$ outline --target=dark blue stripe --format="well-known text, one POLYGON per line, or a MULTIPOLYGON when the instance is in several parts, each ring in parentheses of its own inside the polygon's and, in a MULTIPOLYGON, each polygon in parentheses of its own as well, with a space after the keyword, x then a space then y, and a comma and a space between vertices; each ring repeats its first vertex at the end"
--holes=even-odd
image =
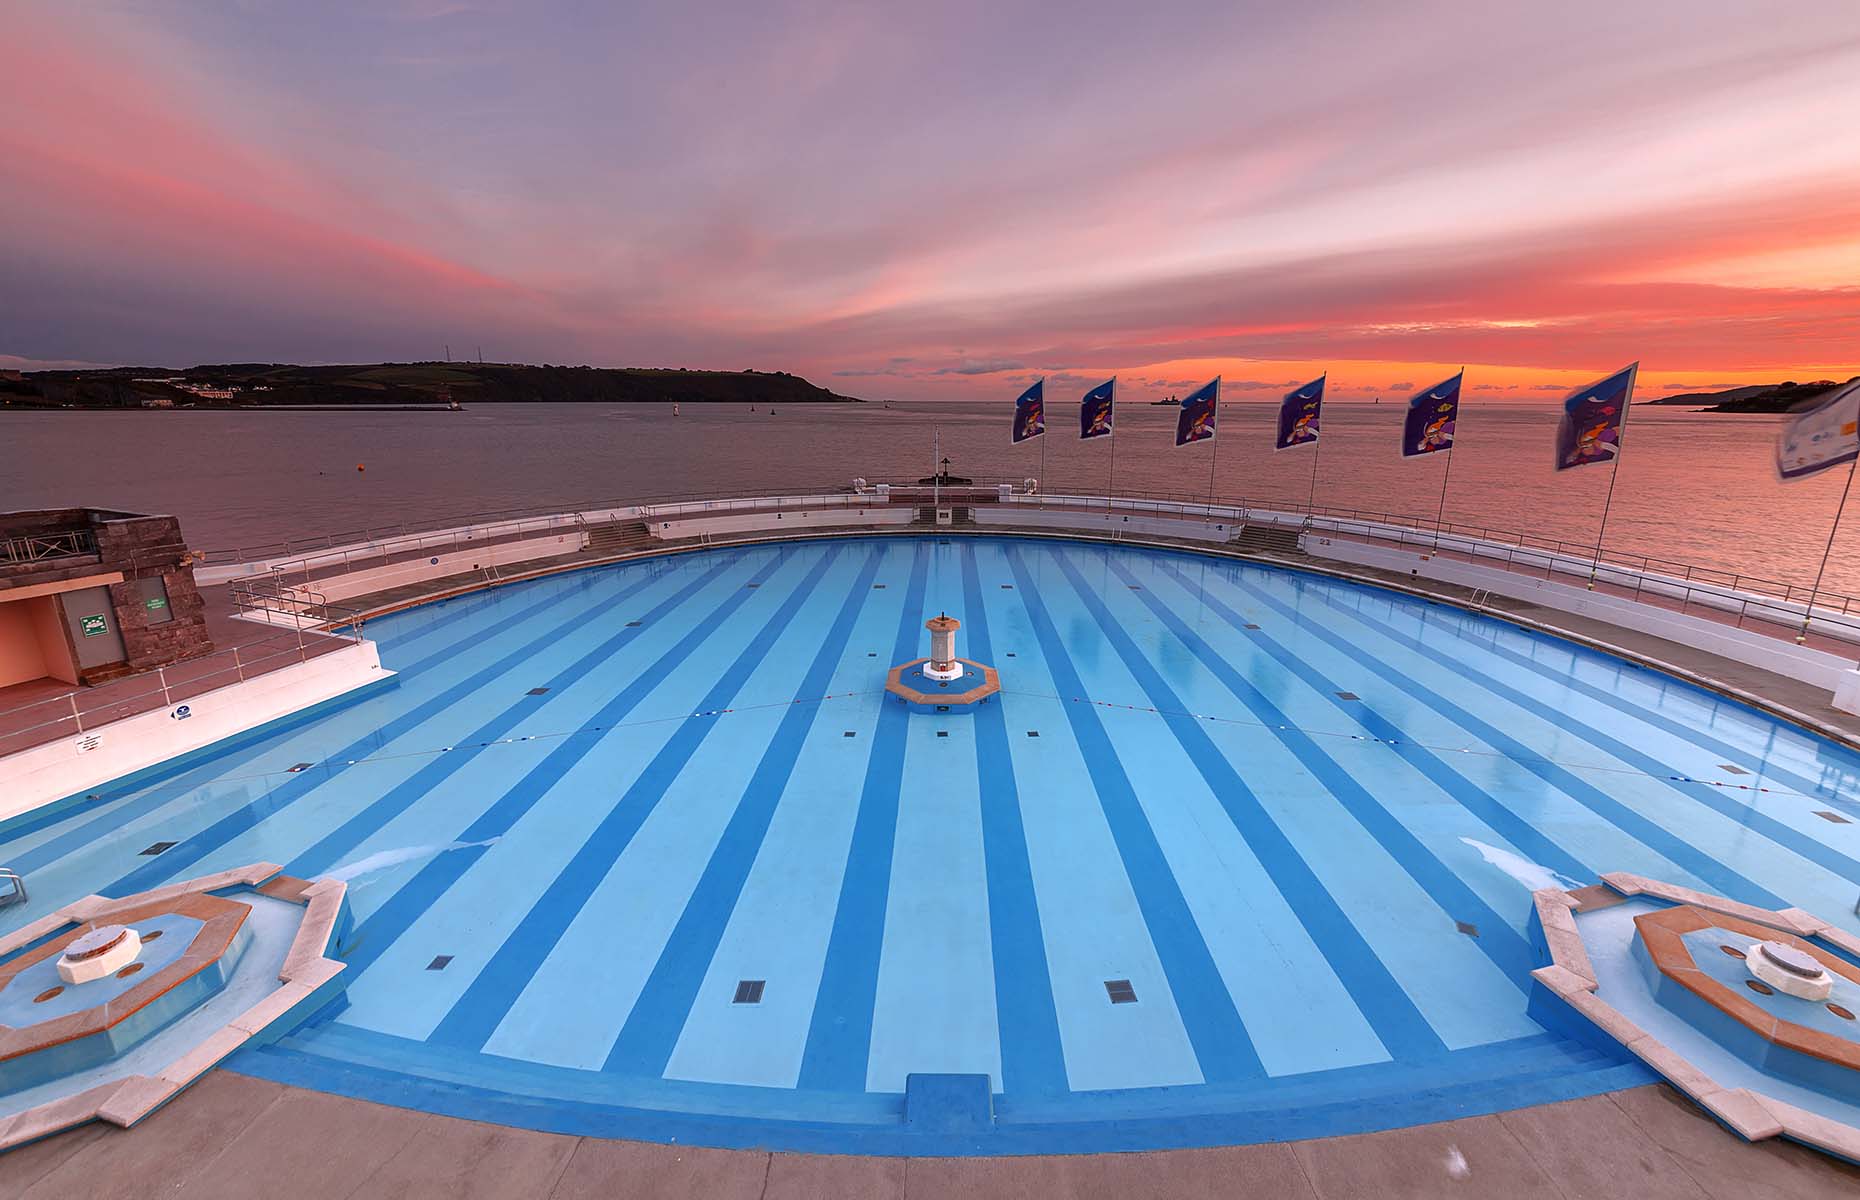
MULTIPOLYGON (((1000 1090, 1018 1096, 1060 1095, 1068 1091, 1068 1080, 1024 826, 1002 703, 983 704, 975 713, 976 752, 994 982, 1002 1075, 1000 1090)), ((965 542, 961 555, 964 604, 972 656, 982 663, 996 667, 973 545, 965 542)))
MULTIPOLYGON (((909 715, 904 704, 881 702, 859 806, 799 1076, 800 1088, 864 1092, 868 1067, 879 963, 883 941, 909 715)), ((927 586, 929 547, 919 540, 915 547, 912 571, 891 658, 892 664, 916 659, 927 586)))
MULTIPOLYGON (((1860 863, 1779 820, 1733 799, 1722 790, 1677 782, 1672 777, 1681 772, 1625 742, 1567 714, 1459 660, 1433 655, 1423 643, 1364 613, 1337 606, 1360 622, 1396 643, 1423 655, 1538 717, 1580 737, 1684 797, 1748 827, 1781 846, 1849 881, 1860 882, 1860 863)), ((1761 893, 1769 899, 1750 902, 1780 907, 1787 903, 1765 890, 1761 893)), ((1746 887, 1757 886, 1743 879, 1746 887)))
MULTIPOLYGON (((1138 904, 1203 1075, 1210 1084, 1257 1077, 1265 1073, 1244 1024, 1124 768, 1092 705, 1075 702, 1062 704, 1138 904)), ((1005 550, 1021 600, 1061 697, 1084 697, 1085 687, 1017 549, 1005 550)))
MULTIPOLYGON (((1486 742, 1515 763, 1726 896, 1774 908, 1786 906, 1782 900, 1695 848, 1685 839, 1542 756, 1459 705, 1410 678, 1317 620, 1286 604, 1236 574, 1234 582, 1270 608, 1442 714, 1472 736, 1486 742)), ((1327 584, 1310 590, 1343 613, 1351 610, 1330 600, 1327 584)))
POLYGON ((1363 702, 1340 699, 1340 686, 1262 630, 1247 628, 1245 617, 1192 583, 1173 562, 1158 562, 1164 573, 1185 589, 1195 590, 1198 602, 1313 688, 1317 696, 1342 711, 1526 856, 1572 879, 1591 881, 1598 877, 1597 869, 1568 851, 1529 822, 1507 808, 1480 787, 1363 702))
MULTIPOLYGON (((1417 1058, 1445 1052, 1444 1043, 1241 777, 1151 665, 1131 648, 1114 622, 1101 622, 1100 631, 1114 642, 1124 640, 1118 651, 1164 721, 1315 943, 1322 950, 1386 1050, 1397 1058, 1417 1058)), ((1067 704, 1082 748, 1102 748, 1109 771, 1094 766, 1094 780, 1104 802, 1108 779, 1121 806, 1130 805, 1150 848, 1155 842, 1090 704, 1067 704)), ((1047 658, 1064 661, 1064 650, 1038 602, 1036 589, 1016 550, 1008 550, 1009 559, 1042 641, 1049 644, 1047 658)), ((1063 692, 1083 698, 1088 692, 1068 661, 1059 680, 1063 692)), ((1160 871, 1173 891, 1173 879, 1158 849, 1152 871, 1160 871)), ((1212 988, 1225 1000, 1228 994, 1218 975, 1201 990, 1212 988)), ((1185 908, 1177 919, 1188 923, 1184 931, 1192 935, 1195 927, 1185 908)), ((1183 986, 1173 986, 1179 1003, 1186 1003, 1183 986)), ((1152 931, 1158 930, 1158 919, 1148 919, 1152 931)))
MULTIPOLYGON (((469 844, 432 859, 360 925, 355 934, 356 949, 346 959, 359 974, 455 884, 489 849, 550 792, 566 773, 597 746, 616 725, 756 593, 745 587, 732 590, 727 598, 549 754, 457 836, 456 841, 469 844)), ((707 714, 686 719, 628 793, 632 795, 650 778, 662 792, 716 720, 710 698, 722 690, 721 682, 702 703, 707 714), (674 746, 683 749, 682 757, 666 752, 674 746)), ((800 597, 814 585, 827 563, 821 562, 762 629, 751 646, 757 660, 797 609, 800 597)), ((772 557, 752 581, 763 582, 792 557, 784 551, 772 557)), ((551 900, 547 892, 530 911, 532 917, 551 900)), ((526 950, 515 934, 505 944, 518 943, 513 952, 526 950)), ((576 909, 554 913, 566 923, 576 909)), ((746 650, 731 675, 752 655, 746 650)), ((742 681, 734 678, 729 695, 742 681)), ((745 678, 754 661, 741 671, 745 678)))
MULTIPOLYGON (((789 706, 776 730, 604 1064, 603 1070, 662 1076, 742 892, 820 708, 815 699, 828 691, 886 552, 874 546, 849 591, 795 694, 806 702, 789 706)), ((807 797, 797 797, 792 803, 806 804, 807 797)))
MULTIPOLYGON (((235 750, 256 746, 254 752, 239 761, 249 764, 279 749, 279 739, 309 721, 297 719, 305 714, 293 714, 252 732, 257 735, 221 747, 209 756, 188 755, 170 770, 134 777, 134 789, 150 789, 21 855, 7 863, 22 874, 41 869, 89 845, 106 831, 119 829, 173 801, 192 788, 224 778, 235 767, 227 762, 235 750)), ((399 678, 408 680, 430 666, 470 648, 557 604, 553 597, 520 610, 495 625, 452 642, 398 671, 399 678)), ((67 808, 50 815, 44 822, 6 830, 5 837, 22 836, 74 815, 67 808)), ((125 790, 120 779, 95 790, 100 797, 125 790)), ((313 715, 318 718, 328 714, 320 704, 313 715)))
MULTIPOLYGON (((1523 666, 1542 679, 1575 692, 1723 758, 1727 762, 1748 767, 1767 780, 1783 784, 1852 811, 1860 811, 1860 804, 1840 792, 1838 785, 1811 778, 1752 751, 1719 739, 1703 728, 1684 724, 1655 709, 1582 680, 1576 673, 1575 665, 1583 661, 1606 661, 1605 656, 1568 644, 1558 643, 1530 631, 1515 630, 1519 638, 1554 645, 1572 661, 1567 673, 1500 643, 1497 639, 1479 641, 1482 648, 1500 659, 1523 666)), ((1613 660, 1616 670, 1646 684, 1661 679, 1665 690, 1679 690, 1722 708, 1764 720, 1773 729, 1780 723, 1774 718, 1705 690, 1692 683, 1648 671, 1621 660, 1613 660)), ((1854 757, 1833 743, 1801 733, 1818 750, 1854 757)), ((1860 770, 1860 763, 1848 765, 1849 772, 1860 770)), ((1684 772, 1662 767, 1668 775, 1684 772)), ((1712 787, 1710 781, 1699 781, 1697 786, 1712 787)), ((1840 870, 1852 880, 1860 877, 1840 870)))
MULTIPOLYGON (((146 890, 176 875, 216 849, 314 791, 318 786, 350 769, 350 760, 360 761, 377 748, 444 711, 479 688, 528 661, 611 607, 653 583, 647 578, 583 610, 480 671, 333 754, 316 770, 306 771, 221 819, 105 888, 103 894, 119 896, 146 890)), ((716 564, 678 594, 692 593, 734 564, 741 555, 716 564)), ((476 635, 456 648, 478 640, 476 635)))
MULTIPOLYGON (((445 780, 470 765, 476 757, 531 716, 563 696, 566 690, 606 664, 625 647, 644 637, 657 621, 683 606, 709 581, 702 576, 643 614, 640 627, 623 627, 547 680, 544 695, 520 695, 500 713, 460 739, 452 750, 438 755, 299 854, 287 866, 285 871, 308 879, 337 864, 347 854, 438 787, 445 780)), ((638 674, 619 696, 631 698, 627 711, 665 678, 655 664, 638 674)), ((714 620, 744 601, 746 588, 731 590, 700 629, 708 634, 714 620)), ((569 733, 569 740, 591 733, 598 736, 609 722, 596 717, 569 733)), ((774 572, 780 560, 770 559, 753 579, 761 582, 774 572)))
MULTIPOLYGON (((1131 595, 1152 612, 1205 669, 1245 705, 1266 729, 1330 794, 1442 911, 1440 928, 1445 931, 1449 920, 1470 921, 1482 930, 1473 943, 1521 990, 1528 986, 1529 972, 1540 965, 1527 942, 1469 885, 1381 803, 1357 778, 1328 754, 1151 591, 1139 590, 1131 595)), ((1097 595, 1087 587, 1069 553, 1053 555, 1126 661, 1143 659, 1143 671, 1162 681, 1097 595)), ((1137 582, 1122 561, 1110 559, 1111 571, 1128 586, 1137 582)), ((1373 1006, 1373 998, 1363 997, 1358 1008, 1373 1006)))

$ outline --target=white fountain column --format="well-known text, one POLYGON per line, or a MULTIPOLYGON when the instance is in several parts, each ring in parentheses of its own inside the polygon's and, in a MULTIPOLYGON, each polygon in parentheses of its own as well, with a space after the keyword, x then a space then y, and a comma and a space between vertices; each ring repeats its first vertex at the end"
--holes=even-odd
POLYGON ((924 674, 931 678, 945 681, 960 678, 963 674, 963 666, 956 661, 955 635, 960 626, 959 621, 944 614, 926 621, 926 627, 931 636, 931 654, 923 669, 924 674))

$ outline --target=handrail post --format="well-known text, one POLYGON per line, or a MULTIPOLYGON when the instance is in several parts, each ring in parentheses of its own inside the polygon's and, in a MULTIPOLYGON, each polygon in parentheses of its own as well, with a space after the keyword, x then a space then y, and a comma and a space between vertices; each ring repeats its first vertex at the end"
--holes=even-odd
POLYGON ((165 667, 163 668, 158 668, 158 679, 162 692, 164 700, 164 706, 171 705, 171 697, 169 688, 165 676, 165 667))
POLYGON ((235 669, 238 680, 242 683, 245 681, 242 664, 240 657, 238 644, 231 646, 232 655, 235 665, 235 669))
POLYGON ((74 721, 79 735, 84 732, 80 710, 76 698, 76 693, 72 693, 67 696, 72 708, 74 721))

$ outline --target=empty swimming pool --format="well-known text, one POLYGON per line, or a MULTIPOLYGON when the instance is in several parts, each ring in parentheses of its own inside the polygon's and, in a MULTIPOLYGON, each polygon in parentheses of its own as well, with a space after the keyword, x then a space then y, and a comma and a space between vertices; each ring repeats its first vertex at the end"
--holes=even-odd
POLYGON ((232 1069, 396 1104, 566 1132, 869 1153, 1003 1153, 1243 1142, 1378 1128, 1564 1098, 1652 1080, 1641 1066, 1550 1035, 1527 1018, 1529 890, 1624 869, 1770 907, 1798 905, 1851 929, 1860 873, 1859 757, 1744 707, 1650 671, 1470 614, 1328 579, 1178 553, 1045 540, 886 537, 725 548, 554 577, 396 614, 369 626, 399 683, 366 699, 0 833, 0 860, 28 875, 34 904, 5 929, 92 891, 116 896, 253 860, 351 881, 347 1002, 273 1046, 239 1052, 232 1069), (959 653, 998 669, 1002 693, 974 713, 914 713, 882 692, 887 668, 928 653, 923 620, 943 610, 963 620, 959 653), (913 1129, 900 1118, 909 1073, 988 1075, 997 1124, 980 1135, 913 1129))

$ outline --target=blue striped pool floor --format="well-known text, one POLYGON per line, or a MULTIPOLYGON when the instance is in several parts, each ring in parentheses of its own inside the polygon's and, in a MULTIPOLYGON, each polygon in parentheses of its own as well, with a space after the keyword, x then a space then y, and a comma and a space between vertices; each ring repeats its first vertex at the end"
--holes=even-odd
POLYGON ((1529 888, 1631 870, 1767 905, 1798 905, 1854 930, 1860 834, 1815 813, 1856 815, 1856 756, 1746 708, 1628 664, 1478 617, 1326 579, 1180 554, 1060 541, 864 538, 714 551, 566 575, 397 614, 370 626, 397 686, 73 808, 0 830, 0 860, 29 874, 35 903, 7 928, 92 891, 118 895, 253 860, 349 879, 355 918, 346 1004, 277 1045, 240 1054, 237 1069, 401 1104, 565 1131, 828 1150, 975 1153, 1229 1142, 1374 1128, 1548 1100, 1644 1081, 1642 1069, 1548 1036, 1526 1016, 1529 888), (942 610, 962 618, 961 651, 999 668, 1003 694, 974 714, 914 714, 882 697, 885 669, 924 652, 923 619, 942 610), (975 1141, 909 1137, 899 1095, 911 1072, 986 1073, 997 1091, 998 1134, 975 1141), (763 981, 759 1003, 733 1002, 742 980, 763 981), (1108 981, 1129 981, 1137 1001, 1112 1004, 1108 981))

